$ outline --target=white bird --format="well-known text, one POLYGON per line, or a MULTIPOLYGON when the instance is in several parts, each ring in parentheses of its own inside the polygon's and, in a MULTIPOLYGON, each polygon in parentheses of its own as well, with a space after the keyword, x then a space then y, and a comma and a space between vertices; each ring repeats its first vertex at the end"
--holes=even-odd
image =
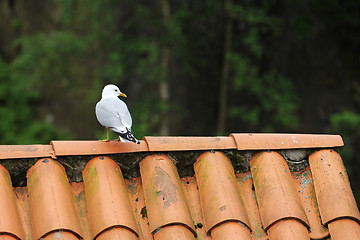
POLYGON ((107 139, 104 141, 109 141, 109 129, 110 129, 117 134, 122 142, 128 142, 130 141, 138 144, 140 143, 134 136, 131 131, 132 123, 132 119, 129 111, 126 104, 118 98, 119 96, 128 97, 123 93, 119 89, 116 85, 110 84, 105 86, 102 92, 102 97, 100 101, 96 104, 95 111, 97 119, 99 123, 107 128, 107 139))

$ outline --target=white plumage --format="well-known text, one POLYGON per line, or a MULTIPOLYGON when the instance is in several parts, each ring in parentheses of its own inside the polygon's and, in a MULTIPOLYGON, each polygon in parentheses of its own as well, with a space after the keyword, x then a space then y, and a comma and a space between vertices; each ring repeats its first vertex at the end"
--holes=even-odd
POLYGON ((110 129, 117 134, 122 142, 128 142, 130 141, 138 144, 140 143, 133 135, 131 131, 132 123, 132 119, 129 111, 126 104, 117 97, 120 96, 126 97, 126 95, 120 91, 116 85, 110 84, 105 86, 102 92, 102 97, 100 101, 96 105, 95 111, 97 119, 99 123, 107 128, 107 137, 106 141, 109 141, 109 129, 110 129))

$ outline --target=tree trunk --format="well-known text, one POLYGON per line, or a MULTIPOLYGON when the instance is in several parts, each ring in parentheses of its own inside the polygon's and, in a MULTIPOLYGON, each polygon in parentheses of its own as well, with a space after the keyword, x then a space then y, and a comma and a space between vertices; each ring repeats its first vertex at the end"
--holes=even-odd
POLYGON ((224 134, 226 127, 227 103, 228 82, 230 69, 230 63, 229 59, 231 51, 232 41, 232 34, 233 36, 232 28, 232 24, 233 26, 231 15, 229 11, 229 5, 231 2, 231 0, 227 0, 225 3, 225 13, 227 18, 226 23, 224 35, 224 49, 223 62, 222 73, 220 81, 219 96, 218 121, 217 124, 217 134, 220 135, 224 134))
MULTIPOLYGON (((162 47, 161 67, 164 75, 163 79, 160 80, 159 84, 159 88, 160 98, 162 102, 163 107, 161 117, 161 121, 160 134, 164 136, 169 135, 170 130, 169 107, 170 92, 169 89, 169 69, 171 57, 171 51, 170 47, 165 44, 162 47)), ((164 24, 167 30, 169 26, 170 22, 170 6, 168 0, 161 0, 161 6, 163 17, 164 24)))

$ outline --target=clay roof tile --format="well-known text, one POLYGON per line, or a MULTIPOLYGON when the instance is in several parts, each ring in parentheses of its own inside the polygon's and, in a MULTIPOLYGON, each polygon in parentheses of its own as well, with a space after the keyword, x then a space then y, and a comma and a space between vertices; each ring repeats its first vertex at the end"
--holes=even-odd
POLYGON ((211 234, 212 229, 227 221, 232 221, 239 222, 248 228, 249 233, 250 235, 250 224, 244 208, 243 202, 239 192, 233 168, 230 161, 223 153, 214 151, 210 152, 206 152, 199 157, 194 165, 197 182, 205 225, 208 234, 211 234))
POLYGON ((98 237, 111 228, 120 227, 124 228, 136 236, 138 236, 138 228, 133 215, 128 197, 128 192, 122 174, 120 167, 111 159, 107 157, 101 156, 93 159, 89 162, 83 171, 87 208, 91 231, 91 237, 94 238, 98 237))
POLYGON ((323 225, 340 218, 352 218, 359 222, 360 222, 360 214, 350 186, 346 171, 340 156, 336 151, 330 150, 321 150, 310 155, 309 160, 310 167, 313 177, 316 196, 323 225))
POLYGON ((260 213, 263 225, 266 231, 274 224, 279 221, 285 219, 295 219, 302 223, 305 227, 309 229, 309 222, 303 209, 292 179, 291 173, 285 160, 278 152, 261 152, 254 155, 250 161, 251 173, 253 177, 255 192, 259 206, 260 213))
POLYGON ((146 157, 140 162, 140 170, 143 186, 145 202, 147 207, 147 215, 149 222, 150 231, 154 234, 166 226, 171 225, 181 225, 187 228, 196 236, 196 232, 186 200, 181 185, 180 179, 176 168, 171 160, 166 155, 158 154, 154 154, 146 157))
POLYGON ((15 199, 15 195, 13 191, 11 180, 8 172, 1 164, 0 167, 0 224, 0 231, 3 237, 8 236, 12 238, 15 236, 19 239, 24 239, 25 237, 20 218, 15 199))
POLYGON ((74 197, 64 169, 59 163, 51 159, 40 159, 37 163, 28 170, 27 176, 28 182, 30 212, 32 225, 32 229, 35 239, 39 239, 56 230, 64 230, 70 232, 77 237, 82 237, 82 233, 74 202, 74 197))

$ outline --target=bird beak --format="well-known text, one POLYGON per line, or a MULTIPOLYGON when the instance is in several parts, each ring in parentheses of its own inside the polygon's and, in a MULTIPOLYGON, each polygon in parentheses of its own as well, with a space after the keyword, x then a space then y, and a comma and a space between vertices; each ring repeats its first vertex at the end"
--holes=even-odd
POLYGON ((120 93, 120 96, 125 97, 127 97, 127 95, 123 93, 120 93))

